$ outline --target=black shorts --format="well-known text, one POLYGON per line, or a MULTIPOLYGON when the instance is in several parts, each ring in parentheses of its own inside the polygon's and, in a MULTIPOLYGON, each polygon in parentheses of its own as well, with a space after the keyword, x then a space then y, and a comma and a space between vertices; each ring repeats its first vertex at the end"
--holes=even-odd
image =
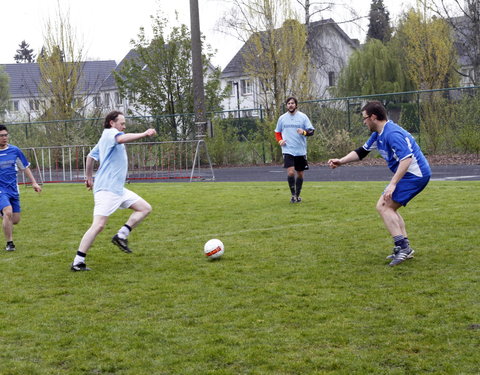
POLYGON ((307 170, 309 169, 308 162, 306 156, 294 156, 290 154, 283 154, 284 162, 284 168, 288 168, 293 167, 297 171, 302 171, 307 170))

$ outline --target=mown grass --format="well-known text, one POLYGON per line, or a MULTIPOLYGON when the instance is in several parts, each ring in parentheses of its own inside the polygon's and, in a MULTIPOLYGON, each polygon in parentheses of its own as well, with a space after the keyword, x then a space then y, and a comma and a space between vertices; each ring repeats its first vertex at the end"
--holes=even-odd
POLYGON ((0 252, 0 273, 2 277, 0 320, 0 375, 105 374, 419 374, 479 374, 480 328, 478 226, 480 218, 478 200, 479 182, 432 182, 403 212, 416 258, 391 269, 384 259, 393 246, 373 206, 385 182, 305 182, 302 204, 290 205, 287 183, 204 183, 136 184, 128 186, 152 203, 153 213, 129 238, 135 253, 123 254, 110 243, 111 236, 126 219, 128 211, 117 211, 87 257, 91 272, 75 273, 68 270, 80 239, 91 222, 93 198, 81 185, 46 185, 41 196, 22 188, 22 221, 15 229, 16 253, 0 252), (209 262, 203 255, 203 244, 210 238, 220 238, 227 248, 222 260, 209 262))

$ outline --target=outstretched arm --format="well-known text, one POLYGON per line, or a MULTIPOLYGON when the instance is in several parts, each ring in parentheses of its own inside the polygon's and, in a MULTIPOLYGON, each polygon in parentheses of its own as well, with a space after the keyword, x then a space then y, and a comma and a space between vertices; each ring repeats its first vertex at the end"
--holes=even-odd
POLYGON ((116 139, 118 143, 124 143, 133 142, 140 139, 148 136, 149 137, 153 136, 156 134, 156 130, 152 128, 145 130, 145 132, 141 133, 128 133, 117 136, 116 139))
POLYGON ((328 165, 333 169, 334 169, 342 165, 352 162, 358 161, 361 159, 360 158, 356 151, 351 151, 350 153, 339 159, 329 159, 328 161, 328 165))

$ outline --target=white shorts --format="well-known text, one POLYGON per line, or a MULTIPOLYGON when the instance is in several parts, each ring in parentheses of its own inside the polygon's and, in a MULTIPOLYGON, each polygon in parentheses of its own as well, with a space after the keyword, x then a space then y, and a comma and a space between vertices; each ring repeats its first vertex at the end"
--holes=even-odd
POLYGON ((118 208, 122 209, 129 208, 133 204, 138 201, 141 197, 135 193, 125 188, 124 189, 124 195, 118 195, 112 192, 108 191, 100 191, 94 194, 94 201, 95 203, 93 216, 109 216, 114 213, 118 208))

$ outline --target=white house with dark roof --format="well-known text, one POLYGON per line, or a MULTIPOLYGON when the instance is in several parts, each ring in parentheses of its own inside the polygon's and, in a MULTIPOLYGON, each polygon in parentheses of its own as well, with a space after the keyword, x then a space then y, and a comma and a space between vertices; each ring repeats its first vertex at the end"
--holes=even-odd
MULTIPOLYGON (((40 89, 41 81, 41 75, 38 63, 18 63, 16 64, 3 64, 4 71, 9 76, 10 96, 10 104, 5 117, 6 122, 27 121, 35 120, 42 115, 42 111, 44 107, 42 101, 47 100, 43 96, 40 89)), ((116 108, 122 103, 122 99, 118 95, 112 73, 116 66, 115 60, 106 60, 104 61, 87 61, 82 63, 81 75, 79 83, 77 96, 81 98, 84 104, 81 115, 87 116, 91 113, 105 112, 111 109, 116 108)))
MULTIPOLYGON (((341 70, 347 63, 348 59, 354 50, 359 48, 359 41, 351 38, 331 19, 311 22, 309 32, 309 43, 311 47, 312 69, 312 79, 315 84, 314 86, 319 98, 330 97, 329 88, 334 87, 338 76, 341 70)), ((221 76, 222 88, 231 87, 231 95, 223 101, 224 110, 231 110, 259 108, 263 103, 258 88, 258 82, 251 78, 245 70, 245 61, 243 56, 248 49, 249 40, 242 47, 224 69, 221 76)), ((242 111, 242 115, 254 115, 256 114, 242 111)))

